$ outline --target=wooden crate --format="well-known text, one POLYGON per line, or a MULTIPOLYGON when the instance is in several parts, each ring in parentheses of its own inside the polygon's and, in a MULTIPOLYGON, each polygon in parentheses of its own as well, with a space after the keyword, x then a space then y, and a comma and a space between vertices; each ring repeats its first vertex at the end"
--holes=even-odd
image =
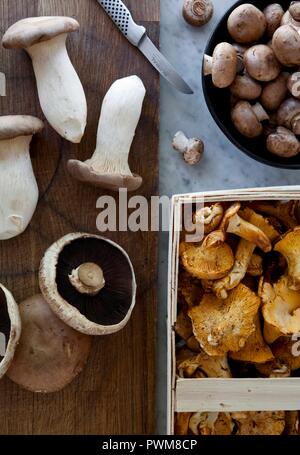
POLYGON ((280 410, 291 411, 300 409, 300 378, 248 379, 176 379, 176 372, 175 332, 174 327, 177 317, 177 301, 179 258, 179 249, 181 226, 182 211, 185 204, 198 203, 211 203, 221 201, 279 200, 300 200, 300 186, 291 186, 287 187, 259 188, 236 190, 231 190, 179 195, 174 196, 172 200, 169 253, 168 300, 168 428, 168 434, 174 434, 174 417, 176 412, 210 412, 269 411, 280 410))

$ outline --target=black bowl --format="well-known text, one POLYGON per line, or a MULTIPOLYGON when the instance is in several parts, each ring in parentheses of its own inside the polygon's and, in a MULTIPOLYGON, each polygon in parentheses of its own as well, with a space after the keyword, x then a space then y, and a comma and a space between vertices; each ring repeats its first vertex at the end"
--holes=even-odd
MULTIPOLYGON (((293 158, 286 159, 270 154, 266 147, 266 138, 263 136, 256 139, 250 139, 245 137, 238 132, 232 124, 230 112, 230 93, 228 89, 219 89, 213 86, 212 81, 210 76, 205 76, 202 72, 202 83, 205 99, 212 116, 217 124, 230 141, 243 152, 255 160, 274 167, 290 169, 300 169, 300 154, 293 158)), ((228 11, 221 20, 210 38, 205 51, 206 55, 212 55, 214 49, 217 44, 221 42, 231 42, 233 41, 228 32, 227 27, 227 21, 230 14, 236 7, 248 1, 237 1, 228 11)), ((272 0, 256 0, 248 2, 253 4, 262 10, 269 4, 272 3, 272 0)), ((290 4, 290 0, 278 0, 286 11, 290 4)), ((265 42, 269 41, 266 37, 265 42)))

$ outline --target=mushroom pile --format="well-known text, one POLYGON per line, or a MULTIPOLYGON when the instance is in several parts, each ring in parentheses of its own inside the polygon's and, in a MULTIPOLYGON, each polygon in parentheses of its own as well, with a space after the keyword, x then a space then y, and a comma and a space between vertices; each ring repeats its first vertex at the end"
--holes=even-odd
POLYGON ((205 76, 211 75, 213 84, 217 88, 229 90, 231 95, 230 100, 231 118, 235 127, 240 134, 250 139, 254 139, 261 136, 266 136, 266 148, 272 154, 285 158, 291 158, 297 156, 300 152, 300 76, 299 72, 300 60, 300 1, 293 1, 286 13, 280 4, 275 3, 269 5, 262 11, 250 3, 242 4, 232 11, 228 19, 227 26, 232 42, 222 42, 217 45, 212 56, 205 55, 203 69, 205 76))
POLYGON ((179 250, 180 260, 178 291, 178 314, 175 326, 176 338, 177 374, 180 378, 285 377, 300 375, 300 352, 295 351, 296 347, 293 335, 300 332, 300 209, 299 201, 255 201, 244 203, 239 202, 207 204, 193 214, 193 221, 197 228, 197 232, 204 231, 202 241, 190 243, 186 241, 183 231, 179 250))

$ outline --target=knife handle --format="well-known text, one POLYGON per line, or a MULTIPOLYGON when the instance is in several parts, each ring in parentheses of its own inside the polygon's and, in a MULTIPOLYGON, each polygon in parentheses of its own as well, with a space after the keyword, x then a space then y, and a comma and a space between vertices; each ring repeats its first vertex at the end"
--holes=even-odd
POLYGON ((120 30, 123 34, 133 45, 138 46, 142 38, 146 34, 146 29, 142 26, 137 25, 134 21, 130 12, 121 0, 98 0, 100 4, 120 30))

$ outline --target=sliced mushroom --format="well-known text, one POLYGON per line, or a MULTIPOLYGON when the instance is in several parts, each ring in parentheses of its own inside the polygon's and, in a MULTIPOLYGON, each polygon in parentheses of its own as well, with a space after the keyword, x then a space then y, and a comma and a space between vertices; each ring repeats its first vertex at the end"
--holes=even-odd
POLYGON ((294 133, 286 128, 282 127, 278 127, 275 132, 268 135, 267 140, 267 148, 269 152, 275 155, 285 158, 289 158, 294 157, 298 155, 300 151, 300 143, 294 133))
POLYGON ((238 427, 237 435, 269 435, 280 435, 283 433, 285 426, 285 411, 274 411, 272 412, 262 411, 260 412, 246 412, 244 413, 240 412, 236 412, 231 414, 232 418, 236 423, 238 427))
POLYGON ((224 212, 224 209, 221 203, 216 203, 210 206, 206 206, 197 211, 193 216, 193 223, 204 227, 204 234, 206 235, 217 229, 222 220, 224 212))
POLYGON ((299 66, 300 64, 300 36, 298 32, 295 28, 290 25, 283 25, 276 30, 273 36, 272 44, 272 48, 279 62, 288 67, 299 66))
POLYGON ((274 250, 278 252, 283 255, 287 262, 288 266, 288 284, 290 289, 295 290, 300 290, 300 233, 300 227, 296 227, 293 231, 289 232, 275 245, 274 250))
POLYGON ((257 8, 254 5, 246 3, 237 7, 230 15, 228 19, 228 30, 232 38, 238 43, 251 43, 257 41, 262 37, 265 32, 267 25, 266 19, 263 13, 257 8))
POLYGON ((48 304, 40 294, 23 301, 19 306, 22 324, 22 334, 12 363, 8 371, 7 375, 11 380, 29 391, 43 393, 57 392, 67 386, 82 370, 86 363, 91 350, 92 338, 86 335, 81 334, 65 324, 52 312, 48 304))
POLYGON ((252 78, 246 73, 241 75, 237 75, 234 81, 230 87, 231 94, 238 99, 247 100, 249 101, 254 100, 260 97, 262 92, 262 86, 256 81, 252 78))
POLYGON ((114 333, 122 329, 128 322, 135 305, 136 285, 134 270, 127 253, 117 244, 107 239, 96 235, 80 233, 74 233, 65 236, 57 241, 47 250, 41 262, 39 277, 40 287, 43 295, 56 315, 68 325, 82 333, 89 335, 104 335, 114 333), (87 264, 92 265, 84 275, 79 274, 79 280, 76 284, 72 279, 74 272, 87 264), (103 288, 103 278, 106 282, 103 288))
POLYGON ((236 76, 238 69, 238 62, 237 51, 231 44, 224 42, 218 44, 214 50, 212 57, 205 55, 204 60, 204 72, 205 76, 212 74, 212 81, 214 85, 219 88, 225 88, 230 86, 233 82, 236 76))
POLYGON ((186 21, 191 25, 196 26, 202 26, 209 22, 212 17, 214 12, 214 8, 212 0, 184 0, 183 9, 183 16, 186 21))
POLYGON ((36 79, 40 103, 45 116, 53 128, 64 138, 75 143, 79 143, 84 133, 87 119, 87 105, 83 87, 67 53, 66 46, 67 33, 79 30, 79 24, 75 19, 67 17, 41 17, 23 19, 11 26, 4 35, 2 42, 5 48, 24 48, 31 57, 36 79))
POLYGON ((275 111, 277 110, 285 99, 287 95, 288 91, 287 85, 288 75, 287 73, 282 73, 274 80, 265 85, 261 95, 261 104, 266 110, 275 111))
POLYGON ((192 321, 194 334, 201 346, 208 355, 215 356, 222 356, 226 354, 230 351, 236 352, 243 348, 248 338, 255 330, 255 320, 260 304, 260 299, 249 289, 241 284, 233 290, 232 290, 226 300, 219 300, 212 294, 205 294, 200 304, 190 309, 188 313, 192 321))
POLYGON ((0 284, 0 379, 5 375, 11 364, 21 335, 21 321, 18 306, 10 292, 4 286, 0 284))
POLYGON ((239 101, 233 108, 231 113, 231 117, 235 127, 241 134, 249 138, 255 138, 260 136, 263 132, 263 127, 261 122, 269 119, 268 115, 260 104, 258 103, 252 106, 246 101, 239 101))
POLYGON ((296 135, 300 135, 300 100, 293 98, 287 98, 281 105, 277 113, 277 121, 278 125, 283 126, 292 131, 296 135))
POLYGON ((245 67, 249 75, 254 79, 263 82, 267 82, 272 81, 278 77, 280 73, 281 69, 280 65, 272 49, 268 46, 261 44, 250 47, 246 52, 245 51, 244 60, 245 67))
POLYGON ((129 191, 137 190, 142 184, 142 177, 132 173, 129 167, 128 160, 130 150, 141 114, 145 93, 145 88, 140 78, 136 76, 131 76, 116 81, 112 84, 103 101, 98 128, 96 149, 92 157, 84 162, 72 159, 68 161, 68 169, 71 175, 76 179, 108 190, 117 191, 121 188, 125 188, 129 191))
POLYGON ((281 5, 277 3, 275 3, 268 5, 263 11, 266 19, 267 25, 267 34, 270 39, 273 35, 276 30, 280 27, 281 23, 284 13, 284 11, 281 5))

